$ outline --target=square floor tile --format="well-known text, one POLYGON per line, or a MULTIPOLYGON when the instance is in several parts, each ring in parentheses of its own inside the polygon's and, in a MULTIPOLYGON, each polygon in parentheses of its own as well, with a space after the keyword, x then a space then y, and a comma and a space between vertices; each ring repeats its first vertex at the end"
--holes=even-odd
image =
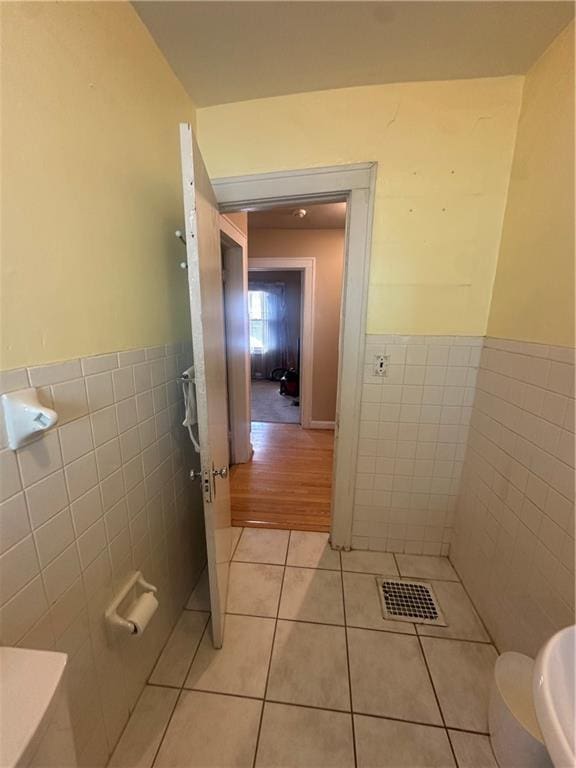
POLYGON ((441 724, 441 718, 417 637, 352 628, 348 630, 348 639, 353 706, 355 711, 367 714, 385 716, 426 723, 441 724))
POLYGON ((492 645, 422 637, 421 639, 433 682, 447 726, 488 733, 488 702, 494 667, 498 655, 492 645))
POLYGON ((444 627, 425 624, 417 624, 417 630, 420 635, 486 642, 491 641, 484 627, 464 589, 460 583, 445 581, 431 581, 436 596, 448 626, 444 627))
POLYGON ((279 620, 277 627, 270 671, 267 699, 283 702, 343 710, 350 710, 350 705, 345 630, 341 627, 283 621, 279 620))
POLYGON ((342 568, 345 571, 368 573, 380 575, 398 576, 398 571, 394 560, 394 556, 390 553, 355 550, 341 552, 342 568))
POLYGON ((407 622, 387 620, 383 618, 378 589, 374 575, 368 574, 343 572, 346 621, 347 626, 389 631, 415 635, 416 631, 412 623, 407 622))
POLYGON ((290 532, 286 530, 244 528, 239 540, 233 559, 237 561, 284 565, 290 532))
POLYGON ((168 688, 146 686, 143 691, 123 733, 109 762, 108 768, 150 768, 153 763, 157 750, 179 695, 179 691, 168 688))
POLYGON ((441 557, 421 555, 397 554, 396 558, 401 577, 424 579, 435 579, 442 580, 459 581, 458 577, 452 566, 446 557, 441 557))
POLYGON ((190 691, 182 693, 154 764, 154 768, 252 768, 257 740, 262 702, 243 698, 190 691))
POLYGON ((284 569, 282 566, 236 562, 232 562, 230 567, 227 608, 229 613, 245 614, 275 618, 277 614, 284 569))
POLYGON ((209 614, 205 612, 193 611, 184 611, 181 616, 159 658, 150 678, 151 684, 181 687, 183 684, 209 618, 209 614))
POLYGON ((344 625, 344 619, 342 589, 342 578, 340 572, 315 569, 287 567, 285 573, 279 614, 280 618, 304 621, 344 625))
POLYGON ((209 585, 208 570, 206 567, 202 572, 194 589, 188 601, 186 608, 190 610, 210 611, 210 602, 209 585))
POLYGON ((256 761, 257 768, 347 768, 354 768, 354 755, 351 714, 278 704, 265 703, 264 711, 256 761))
POLYGON ((264 694, 274 631, 274 620, 270 619, 245 616, 227 615, 225 626, 225 641, 222 649, 214 649, 210 632, 206 630, 185 684, 185 688, 191 688, 247 696, 262 697, 264 694))
POLYGON ((293 566, 327 569, 332 570, 340 570, 340 555, 338 551, 332 550, 328 541, 329 533, 314 532, 292 531, 289 544, 287 564, 293 566))
POLYGON ((459 768, 499 768, 492 750, 489 737, 482 735, 450 730, 449 734, 456 757, 459 768))
POLYGON ((455 765, 447 735, 445 729, 357 715, 354 717, 358 768, 448 768, 455 765))

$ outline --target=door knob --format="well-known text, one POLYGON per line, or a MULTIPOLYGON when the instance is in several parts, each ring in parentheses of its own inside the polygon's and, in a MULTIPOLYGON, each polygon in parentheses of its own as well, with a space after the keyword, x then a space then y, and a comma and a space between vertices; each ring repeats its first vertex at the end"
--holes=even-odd
POLYGON ((192 480, 201 479, 202 477, 202 471, 200 470, 191 470, 189 475, 192 480))
POLYGON ((227 466, 226 466, 219 469, 214 469, 212 470, 214 477, 219 477, 225 480, 228 476, 228 471, 229 471, 227 466))

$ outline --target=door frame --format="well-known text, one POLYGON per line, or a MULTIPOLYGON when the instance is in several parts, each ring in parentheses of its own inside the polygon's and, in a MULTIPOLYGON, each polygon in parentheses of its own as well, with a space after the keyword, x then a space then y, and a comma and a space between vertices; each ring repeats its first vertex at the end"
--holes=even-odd
POLYGON ((248 258, 248 271, 299 271, 302 275, 301 298, 301 354, 300 377, 300 420, 302 428, 316 428, 312 418, 312 397, 313 387, 312 372, 313 358, 314 316, 315 284, 315 258, 267 258, 248 258))
POLYGON ((278 204, 282 205, 346 200, 347 206, 343 292, 341 311, 338 379, 332 495, 331 545, 337 549, 349 549, 351 545, 355 482, 360 424, 361 397, 364 374, 364 357, 368 296, 368 288, 373 212, 377 163, 362 163, 358 164, 283 171, 270 173, 213 179, 212 184, 222 212, 230 211, 266 209, 278 204))
POLYGON ((225 298, 226 356, 228 381, 228 396, 231 464, 247 463, 251 459, 253 452, 251 440, 250 372, 249 333, 247 301, 248 282, 247 277, 247 236, 224 214, 220 214, 220 233, 223 246, 223 261, 226 267, 226 275, 223 287, 225 298))

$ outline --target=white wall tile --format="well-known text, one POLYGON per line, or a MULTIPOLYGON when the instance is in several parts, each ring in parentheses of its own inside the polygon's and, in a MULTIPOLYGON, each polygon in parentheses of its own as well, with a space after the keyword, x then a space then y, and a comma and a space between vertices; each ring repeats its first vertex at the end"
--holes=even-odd
MULTIPOLYGON (((47 611, 48 606, 41 578, 37 576, 18 592, 0 610, 0 644, 7 646, 15 646, 47 611)), ((27 644, 26 648, 35 646, 27 644)))
MULTIPOLYGON (((81 756, 99 754, 104 766, 114 740, 123 728, 128 709, 134 703, 202 562, 204 548, 196 532, 194 517, 202 514, 196 497, 188 497, 191 488, 183 480, 190 447, 184 430, 180 430, 181 391, 174 380, 178 371, 188 366, 192 350, 175 345, 151 350, 132 350, 83 360, 83 368, 78 360, 34 368, 31 375, 45 405, 56 405, 60 418, 58 428, 18 452, 3 451, 5 436, 0 424, 0 538, 3 550, 0 554, 0 642, 43 648, 59 648, 72 654, 69 665, 74 726, 81 756), (109 683, 96 674, 91 647, 116 670, 123 663, 119 649, 102 631, 101 616, 113 579, 123 578, 133 567, 143 567, 147 576, 175 597, 164 609, 164 624, 148 637, 146 659, 127 663, 128 677, 114 675, 114 684, 126 707, 110 707, 109 683), (137 378, 141 403, 149 408, 142 431, 145 446, 141 445, 133 366, 138 366, 137 378), (146 476, 142 465, 142 446, 155 458, 151 474, 146 476), (138 521, 132 526, 137 540, 131 541, 128 525, 129 516, 138 521), (103 481, 99 485, 98 467, 103 481)), ((28 386, 27 369, 0 375, 0 392, 28 386)), ((371 430, 377 436, 378 422, 371 430)))
POLYGON ((3 605, 39 573, 39 565, 37 555, 32 536, 28 536, 0 556, 0 605, 3 605))
POLYGON ((9 449, 0 451, 0 502, 12 496, 21 490, 22 486, 15 453, 9 449))
POLYGON ((79 536, 103 515, 103 510, 99 485, 95 486, 71 504, 71 513, 77 537, 79 536))
MULTIPOLYGON (((428 542, 427 551, 439 552, 444 544, 450 541, 451 517, 458 485, 475 388, 476 372, 480 351, 479 340, 469 337, 411 337, 390 335, 385 337, 367 336, 365 369, 370 370, 371 355, 385 347, 391 363, 388 377, 374 382, 369 378, 363 392, 361 411, 361 439, 358 456, 354 520, 362 525, 354 527, 356 542, 361 540, 371 549, 378 550, 422 552, 428 542), (443 430, 441 449, 436 456, 439 430, 443 430), (392 532, 387 527, 389 514, 395 515, 392 532), (430 496, 433 484, 435 492, 430 496)), ((153 453, 145 453, 145 471, 153 453)))
POLYGON ((84 532, 78 539, 78 550, 81 566, 84 571, 90 564, 102 551, 106 547, 107 543, 105 528, 103 520, 99 520, 84 532))
POLYGON ((115 438, 96 449, 96 461, 99 477, 101 481, 120 468, 122 464, 122 459, 120 453, 120 444, 118 439, 115 438))
POLYGON ((75 535, 69 509, 66 508, 54 516, 46 523, 38 528, 33 532, 41 568, 44 568, 56 557, 74 541, 75 535))
POLYGON ((63 461, 66 465, 86 454, 94 448, 91 426, 89 417, 85 417, 72 421, 59 429, 59 434, 63 461))
POLYGON ((144 362, 146 358, 146 354, 144 349, 136 349, 130 350, 122 351, 118 353, 118 358, 120 367, 132 366, 138 363, 144 362))
POLYGON ((118 367, 118 355, 116 352, 111 354, 107 354, 88 357, 82 359, 81 363, 84 376, 87 376, 113 370, 118 367))
POLYGON ((29 534, 30 530, 30 526, 25 498, 23 493, 18 493, 0 504, 0 554, 11 548, 29 534))
POLYGON ((120 401, 132 396, 135 394, 133 371, 132 367, 120 368, 112 373, 114 397, 116 401, 120 401))
POLYGON ((26 489, 26 499, 31 523, 33 528, 39 527, 61 510, 68 505, 68 496, 63 471, 58 471, 26 489))
POLYGON ((574 469, 565 461, 570 459, 571 433, 560 429, 574 395, 572 353, 555 353, 558 361, 548 359, 548 349, 544 345, 487 339, 480 370, 456 520, 455 538, 451 553, 460 575, 501 650, 514 649, 533 656, 551 633, 573 619, 573 610, 566 600, 564 574, 574 571, 573 539, 568 535, 572 548, 566 547, 567 532, 572 533, 574 522, 574 469))
POLYGON ((92 432, 95 447, 99 446, 115 437, 119 434, 119 429, 115 406, 110 406, 92 414, 91 419, 92 432))
POLYGON ((91 452, 64 467, 69 497, 71 502, 77 499, 97 484, 98 477, 94 452, 91 452))
POLYGON ((49 564, 43 571, 44 584, 49 601, 54 602, 70 587, 80 574, 80 565, 76 545, 75 543, 70 545, 67 549, 49 564))
POLYGON ((139 418, 137 411, 136 398, 131 397, 117 404, 116 408, 119 434, 138 425, 139 418))
POLYGON ((62 460, 57 430, 51 430, 38 439, 18 451, 18 459, 23 485, 26 487, 38 481, 62 467, 62 460))
POLYGON ((89 406, 92 412, 111 405, 114 403, 114 394, 113 390, 112 377, 110 373, 102 373, 96 375, 90 376, 85 379, 89 406))
POLYGON ((41 387, 49 385, 56 384, 73 379, 79 379, 82 375, 81 365, 79 360, 70 360, 65 362, 39 366, 35 366, 28 369, 28 372, 31 386, 36 387, 41 387))
POLYGON ((58 423, 60 426, 65 423, 74 419, 80 418, 88 413, 88 405, 85 382, 84 378, 70 381, 51 386, 52 402, 52 407, 58 412, 58 423))
POLYGON ((122 471, 118 470, 105 479, 101 484, 102 499, 105 512, 108 511, 125 495, 125 490, 122 471))

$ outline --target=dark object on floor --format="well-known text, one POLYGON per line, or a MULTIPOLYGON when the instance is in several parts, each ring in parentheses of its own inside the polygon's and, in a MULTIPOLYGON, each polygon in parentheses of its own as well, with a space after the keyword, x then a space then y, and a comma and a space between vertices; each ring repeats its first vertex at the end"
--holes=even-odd
POLYGON ((285 373, 280 382, 280 395, 287 395, 295 398, 299 396, 299 375, 297 371, 292 368, 285 373))

